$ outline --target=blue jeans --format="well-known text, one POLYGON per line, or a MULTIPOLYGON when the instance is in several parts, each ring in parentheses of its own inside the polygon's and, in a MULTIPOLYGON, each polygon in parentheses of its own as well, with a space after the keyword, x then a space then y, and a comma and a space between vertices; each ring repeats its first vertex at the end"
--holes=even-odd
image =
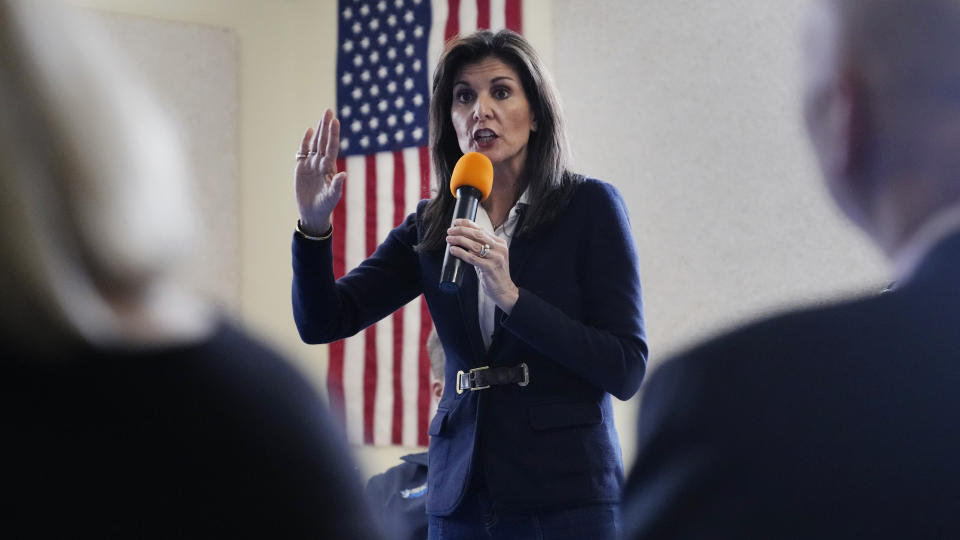
POLYGON ((532 513, 507 513, 493 509, 491 500, 485 491, 472 486, 454 513, 448 516, 429 516, 428 540, 612 540, 616 539, 619 529, 619 508, 613 504, 599 504, 532 513))

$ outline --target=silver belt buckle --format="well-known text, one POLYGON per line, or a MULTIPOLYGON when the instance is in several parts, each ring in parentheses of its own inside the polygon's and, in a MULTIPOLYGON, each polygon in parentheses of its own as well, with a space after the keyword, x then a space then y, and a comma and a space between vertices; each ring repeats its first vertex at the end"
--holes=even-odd
POLYGON ((459 371, 457 372, 456 387, 457 394, 462 394, 464 390, 468 389, 471 391, 475 391, 490 388, 489 384, 481 387, 467 387, 462 384, 463 379, 466 375, 468 384, 469 384, 469 375, 482 370, 489 369, 489 366, 481 366, 483 367, 474 368, 468 371, 470 372, 459 371))

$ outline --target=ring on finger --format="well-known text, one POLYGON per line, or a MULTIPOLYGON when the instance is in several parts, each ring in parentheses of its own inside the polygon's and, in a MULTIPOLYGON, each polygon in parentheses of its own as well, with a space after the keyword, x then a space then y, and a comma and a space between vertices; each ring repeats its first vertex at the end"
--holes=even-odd
POLYGON ((483 244, 478 254, 479 258, 486 258, 488 254, 490 248, 490 244, 483 244))
POLYGON ((305 158, 309 156, 309 154, 301 151, 296 154, 296 158, 297 160, 305 158))

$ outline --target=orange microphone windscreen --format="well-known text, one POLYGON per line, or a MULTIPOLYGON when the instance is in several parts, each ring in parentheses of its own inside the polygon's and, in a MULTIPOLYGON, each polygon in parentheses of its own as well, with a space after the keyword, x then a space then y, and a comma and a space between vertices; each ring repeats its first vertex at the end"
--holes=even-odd
POLYGON ((464 186, 474 187, 481 192, 481 201, 486 199, 491 193, 493 181, 493 169, 492 162, 484 155, 478 152, 470 152, 462 156, 457 162, 452 173, 450 184, 451 191, 456 198, 458 188, 464 186))

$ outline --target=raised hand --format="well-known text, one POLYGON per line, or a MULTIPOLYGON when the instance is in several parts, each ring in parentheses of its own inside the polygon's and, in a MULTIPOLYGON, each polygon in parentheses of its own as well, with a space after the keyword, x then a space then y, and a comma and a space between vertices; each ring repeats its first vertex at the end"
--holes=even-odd
POLYGON ((347 177, 345 172, 337 172, 336 165, 339 149, 339 138, 340 124, 331 110, 327 108, 316 130, 308 128, 301 141, 295 171, 295 188, 300 220, 300 228, 307 234, 319 236, 326 234, 330 227, 332 213, 342 194, 343 183, 347 177))

